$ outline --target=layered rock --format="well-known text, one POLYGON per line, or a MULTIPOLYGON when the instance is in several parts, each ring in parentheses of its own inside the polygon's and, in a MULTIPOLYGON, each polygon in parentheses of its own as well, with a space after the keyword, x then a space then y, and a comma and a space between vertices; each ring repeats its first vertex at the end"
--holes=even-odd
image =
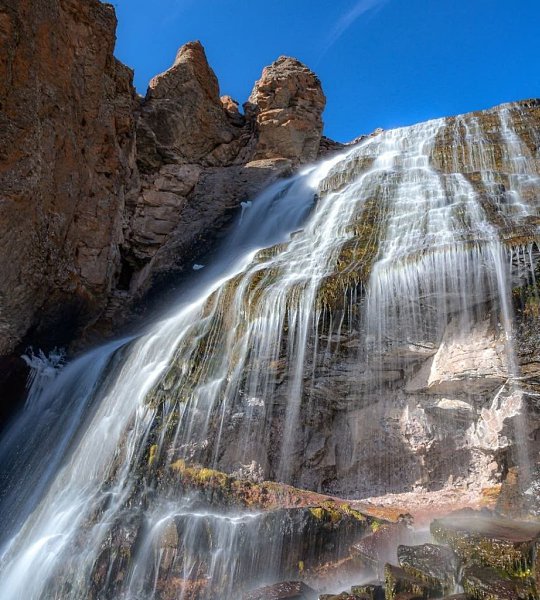
MULTIPOLYGON (((538 103, 526 102, 396 132, 382 132, 365 140, 321 181, 319 207, 308 227, 325 231, 322 239, 335 249, 316 271, 298 248, 315 255, 308 236, 296 231, 290 241, 257 253, 249 270, 225 284, 211 301, 219 303, 218 317, 186 355, 181 346, 150 401, 186 394, 189 399, 210 381, 234 381, 227 390, 234 389, 220 413, 222 397, 217 394, 205 423, 189 406, 183 417, 208 445, 196 455, 201 464, 213 458, 225 473, 253 460, 268 479, 279 478, 300 487, 357 498, 387 494, 453 490, 456 495, 494 496, 513 465, 536 461, 538 421, 537 298, 538 250, 522 244, 534 240, 534 192, 538 184, 538 164, 532 153, 519 161, 540 116, 538 103), (296 351, 289 323, 285 320, 282 337, 274 329, 274 303, 286 314, 312 282, 311 276, 321 277, 311 305, 299 305, 306 322, 317 321, 307 332, 300 367, 293 362, 296 351), (251 348, 246 319, 271 347, 270 356, 232 355, 215 364, 222 343, 251 348), (344 196, 343 213, 364 193, 357 212, 334 227, 325 217, 325 200, 332 197, 332 209, 344 196), (390 169, 377 168, 377 158, 394 146, 397 157, 390 169), (475 131, 475 137, 463 142, 463 131, 475 131), (286 432, 290 435, 286 453, 281 448, 286 432), (291 400, 291 391, 296 384, 303 389, 291 400), (516 328, 511 324, 513 311, 520 315, 516 328), (399 255, 391 261, 386 253, 395 249, 399 255), (415 176, 427 178, 422 188, 415 176), (240 317, 235 307, 247 307, 240 317), (481 149, 471 156, 471 145, 481 149), (291 413, 297 426, 290 428, 291 413), (515 140, 509 132, 515 124, 515 140), (426 201, 415 206, 418 196, 426 201)), ((532 499, 537 489, 529 481, 520 488, 532 499)), ((185 451, 176 438, 170 451, 185 451)))
POLYGON ((137 160, 142 173, 141 192, 127 207, 125 237, 122 247, 123 269, 118 288, 113 292, 105 317, 98 327, 111 332, 126 315, 126 305, 142 299, 152 290, 188 271, 197 259, 210 249, 217 236, 221 235, 243 202, 278 178, 291 174, 296 166, 316 159, 319 149, 325 100, 318 78, 298 60, 282 57, 264 71, 262 79, 256 83, 243 116, 240 112, 238 102, 228 96, 221 97, 216 76, 209 65, 202 44, 191 42, 180 48, 174 66, 151 81, 146 98, 142 100, 137 125, 137 160))
POLYGON ((150 83, 138 123, 137 139, 139 164, 144 171, 154 171, 163 164, 178 163, 190 163, 202 161, 212 162, 212 152, 219 154, 218 146, 228 144, 239 135, 229 121, 220 99, 218 79, 208 64, 204 50, 200 42, 191 42, 181 47, 173 65, 168 71, 155 77, 150 83))

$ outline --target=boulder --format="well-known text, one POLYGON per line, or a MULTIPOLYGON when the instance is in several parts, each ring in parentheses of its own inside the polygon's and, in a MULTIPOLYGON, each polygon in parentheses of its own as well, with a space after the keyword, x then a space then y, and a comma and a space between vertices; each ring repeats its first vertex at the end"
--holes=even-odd
POLYGON ((538 596, 533 578, 527 577, 510 577, 493 568, 483 566, 479 564, 471 563, 464 568, 462 579, 462 585, 467 595, 473 598, 481 600, 535 600, 538 596))
POLYGON ((359 595, 364 595, 370 600, 385 600, 384 583, 380 582, 370 583, 357 586, 353 586, 351 589, 351 593, 359 595))
POLYGON ((408 546, 402 545, 398 546, 397 552, 399 564, 405 571, 429 584, 429 585, 443 593, 448 593, 454 590, 458 577, 459 562, 456 556, 450 548, 432 544, 425 544, 420 546, 408 546))
POLYGON ((302 582, 298 581, 289 581, 275 584, 257 589, 244 595, 244 600, 316 600, 317 596, 316 592, 311 588, 302 582))
POLYGON ((435 598, 439 595, 437 590, 433 589, 425 582, 418 578, 411 575, 399 567, 387 563, 384 570, 385 576, 385 588, 386 600, 394 600, 407 598, 411 600, 416 598, 420 599, 435 598))
POLYGON ((324 594, 319 596, 319 600, 370 600, 371 597, 369 595, 361 593, 343 592, 339 594, 324 594))
POLYGON ((537 551, 537 546, 540 534, 540 524, 532 522, 522 522, 490 516, 486 516, 472 511, 466 511, 433 521, 430 529, 434 538, 441 543, 448 545, 463 562, 468 563, 474 562, 506 573, 510 576, 522 576, 527 573, 537 574, 539 570, 537 551))
POLYGON ((395 550, 398 545, 410 541, 411 530, 408 526, 408 520, 406 516, 395 523, 384 523, 372 525, 371 532, 366 535, 358 542, 353 545, 353 551, 357 556, 363 567, 369 569, 377 576, 382 577, 382 567, 389 560, 395 560, 395 550))

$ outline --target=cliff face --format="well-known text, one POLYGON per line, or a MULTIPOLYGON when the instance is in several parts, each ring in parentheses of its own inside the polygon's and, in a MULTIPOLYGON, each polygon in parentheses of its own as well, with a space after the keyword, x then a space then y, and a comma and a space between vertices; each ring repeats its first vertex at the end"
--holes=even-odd
POLYGON ((0 3, 0 187, 1 191, 0 356, 32 343, 42 347, 70 344, 86 328, 101 335, 113 333, 130 317, 129 307, 144 297, 156 282, 190 267, 195 257, 208 249, 215 235, 232 217, 242 202, 272 180, 290 172, 295 165, 315 159, 322 130, 321 115, 325 101, 317 77, 296 60, 280 58, 259 83, 254 88, 247 118, 240 114, 237 103, 228 97, 220 99, 218 82, 198 41, 182 46, 171 69, 152 80, 145 100, 135 98, 131 71, 113 57, 116 22, 113 8, 96 0, 49 0, 39 3, 4 0, 0 3), (266 139, 273 126, 261 122, 271 110, 261 88, 271 86, 287 122, 279 121, 273 142, 266 139))
POLYGON ((320 145, 325 98, 318 78, 306 67, 294 59, 279 58, 272 66, 265 69, 261 80, 256 83, 243 116, 238 109, 238 102, 227 96, 220 98, 217 78, 208 63, 202 44, 192 41, 181 48, 172 67, 151 81, 146 97, 141 102, 137 126, 137 159, 141 174, 141 188, 126 212, 126 234, 122 250, 124 270, 117 290, 113 293, 109 307, 100 327, 111 330, 118 325, 119 308, 144 296, 158 282, 190 269, 197 257, 208 250, 216 236, 228 224, 240 205, 278 177, 289 175, 298 165, 315 160, 320 145))
POLYGON ((9 352, 24 339, 39 343, 68 344, 79 325, 97 316, 104 306, 119 266, 118 246, 122 238, 122 223, 126 191, 136 182, 134 155, 134 132, 132 72, 113 57, 116 22, 113 8, 97 1, 53 0, 38 3, 22 0, 3 0, 0 5, 0 230, 1 271, 0 276, 0 355, 9 352))

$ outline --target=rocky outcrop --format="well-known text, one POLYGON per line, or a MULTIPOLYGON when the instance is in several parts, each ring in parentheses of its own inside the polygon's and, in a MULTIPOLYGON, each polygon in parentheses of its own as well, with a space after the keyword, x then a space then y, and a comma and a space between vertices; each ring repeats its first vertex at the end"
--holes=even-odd
POLYGON ((8 353, 24 340, 40 345, 69 343, 80 325, 97 317, 103 309, 119 268, 125 196, 136 182, 134 155, 134 130, 132 72, 113 57, 116 21, 112 7, 95 0, 49 0, 37 4, 29 1, 4 0, 0 7, 0 211, 0 354, 8 353))
POLYGON ((456 321, 449 323, 439 348, 432 360, 428 360, 405 387, 408 392, 423 392, 442 395, 446 394, 477 393, 489 392, 501 386, 507 379, 508 367, 503 336, 492 329, 488 319, 476 325, 464 335, 456 321))
POLYGON ((31 343, 44 348, 76 342, 79 347, 95 337, 114 333, 135 315, 129 308, 139 306, 149 291, 190 268, 195 258, 208 251, 219 232, 231 221, 243 202, 277 178, 291 173, 293 166, 316 158, 322 129, 324 98, 317 77, 295 59, 279 59, 255 87, 250 104, 250 120, 240 113, 238 102, 227 96, 220 98, 219 85, 199 41, 181 46, 172 68, 151 80, 146 97, 135 99, 131 71, 113 57, 116 21, 113 8, 96 0, 48 0, 35 7, 27 2, 4 1, 0 9, 0 48, 3 58, 0 68, 0 168, 1 208, 0 356, 31 343), (269 113, 279 125, 280 136, 268 135, 269 113), (82 328, 87 330, 80 342, 82 328))
POLYGON ((321 140, 322 126, 321 116, 326 102, 319 80, 316 75, 296 59, 281 56, 270 66, 264 69, 260 80, 256 83, 248 101, 244 106, 247 120, 252 123, 256 136, 256 144, 254 152, 254 159, 284 157, 300 163, 313 162, 318 154, 321 140))
POLYGON ((198 258, 208 252, 217 236, 221 235, 242 204, 277 178, 290 175, 296 166, 316 159, 319 149, 325 100, 319 80, 309 69, 296 60, 282 57, 264 71, 262 79, 256 83, 244 115, 240 113, 238 102, 228 96, 220 96, 218 81, 207 61, 203 46, 198 42, 191 42, 180 48, 173 67, 151 81, 146 98, 141 102, 137 125, 137 158, 141 173, 141 191, 127 207, 125 237, 122 247, 123 268, 118 288, 112 293, 105 316, 99 323, 100 332, 111 332, 131 314, 125 308, 142 300, 155 288, 163 289, 162 283, 189 271, 198 258))
MULTIPOLYGON (((237 378, 225 410, 206 420, 199 436, 208 444, 197 456, 198 462, 216 461, 220 470, 231 473, 247 462, 254 461, 268 479, 278 478, 299 487, 347 497, 362 498, 394 494, 447 491, 481 500, 495 495, 511 469, 518 463, 538 471, 538 287, 537 246, 522 247, 534 232, 534 222, 506 205, 518 194, 531 200, 538 170, 537 160, 527 158, 528 176, 516 177, 524 164, 515 157, 540 117, 537 104, 522 103, 398 132, 379 133, 362 142, 321 184, 319 206, 329 197, 356 199, 345 186, 362 178, 359 193, 382 174, 374 160, 399 136, 407 136, 407 153, 414 133, 434 130, 428 201, 416 212, 419 224, 433 217, 432 228, 445 226, 439 211, 455 199, 456 228, 441 235, 444 244, 432 244, 414 224, 402 225, 410 198, 400 192, 411 187, 421 196, 423 192, 402 168, 410 163, 406 153, 369 193, 357 219, 349 221, 342 245, 320 282, 310 319, 319 319, 307 336, 303 357, 303 388, 298 399, 298 414, 286 455, 280 450, 291 413, 291 390, 298 373, 287 329, 269 356, 236 364, 236 355, 227 356, 227 377, 237 378), (497 232, 504 211, 504 239, 469 240, 469 220, 478 218, 487 233, 497 232), (491 136, 482 159, 489 172, 473 185, 466 178, 476 179, 478 155, 462 160, 470 151, 469 144, 483 144, 486 136, 491 136), (401 262, 384 259, 385 241, 394 249, 415 239, 414 246, 401 262), (508 146, 509 132, 503 134, 505 118, 522 137, 508 146), (462 142, 465 128, 475 129, 474 141, 462 142), (519 317, 514 328, 502 309, 519 317), (437 189, 437 208, 430 209, 432 190, 437 189), (400 294, 376 295, 379 290, 400 290, 400 294), (464 273, 475 275, 463 286, 464 273), (502 148, 499 154, 491 152, 496 143, 502 148), (448 148, 458 148, 463 152, 448 154, 448 148), (463 198, 475 198, 464 208, 463 198), (382 337, 378 325, 388 327, 382 337), (497 268, 506 273, 496 278, 497 268)), ((306 241, 298 231, 287 242, 261 252, 254 260, 254 269, 225 284, 219 305, 227 324, 238 322, 238 312, 230 308, 246 304, 250 309, 240 318, 264 323, 276 289, 287 286, 297 238, 306 241)), ((199 390, 199 372, 185 376, 183 346, 173 359, 154 397, 169 398, 184 393, 185 377, 199 390)), ((220 325, 189 355, 194 364, 214 366, 213 359, 231 330, 220 325)), ((538 488, 523 479, 521 497, 535 498, 538 488)), ((195 411, 184 419, 198 427, 200 419, 195 411)), ((261 331, 274 344, 273 329, 261 331)), ((295 275, 301 282, 302 255, 295 275)), ((328 237, 328 221, 319 224, 328 237)), ((297 289, 294 285, 289 298, 296 298, 297 289)), ((248 336, 239 339, 249 348, 248 336)))
POLYGON ((180 48, 173 66, 166 72, 155 77, 150 83, 145 100, 142 104, 137 133, 138 161, 143 171, 153 171, 159 168, 162 164, 212 162, 212 153, 219 155, 219 146, 233 141, 239 134, 230 122, 220 99, 218 79, 208 64, 204 50, 200 42, 191 42, 180 48))

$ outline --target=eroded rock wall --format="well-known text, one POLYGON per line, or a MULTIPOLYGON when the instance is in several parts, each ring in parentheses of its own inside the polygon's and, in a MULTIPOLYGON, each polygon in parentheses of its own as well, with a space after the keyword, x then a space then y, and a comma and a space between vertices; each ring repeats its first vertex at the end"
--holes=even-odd
POLYGON ((114 58, 116 19, 113 8, 96 0, 49 0, 42 2, 3 0, 0 4, 0 236, 1 269, 0 278, 0 355, 10 352, 23 340, 45 346, 49 343, 68 344, 80 325, 97 317, 104 306, 119 269, 125 196, 136 183, 132 72, 114 58))
POLYGON ((126 308, 151 295, 154 288, 162 289, 162 282, 189 272, 199 256, 205 254, 230 223, 242 204, 278 178, 291 175, 298 166, 316 160, 320 146, 325 98, 317 76, 296 59, 281 57, 264 71, 245 106, 245 116, 239 112, 239 103, 227 95, 221 97, 218 82, 200 42, 191 42, 181 47, 172 68, 151 80, 146 97, 141 99, 137 123, 137 159, 141 175, 141 191, 127 207, 125 237, 122 247, 123 269, 118 288, 113 291, 105 316, 98 325, 102 330, 112 332, 126 316, 126 308))
POLYGON ((3 0, 0 4, 0 180, 1 192, 0 355, 21 350, 30 344, 45 348, 75 343, 79 348, 105 336, 117 334, 123 325, 136 317, 130 309, 138 303, 138 315, 148 292, 192 267, 195 258, 208 251, 219 232, 230 222, 242 203, 278 177, 290 174, 296 165, 315 159, 321 135, 324 98, 318 78, 297 60, 281 58, 269 68, 273 93, 284 98, 280 105, 287 115, 274 142, 263 141, 259 120, 269 108, 266 96, 260 94, 261 81, 255 86, 250 105, 253 115, 246 119, 232 98, 220 95, 218 82, 199 41, 182 45, 171 69, 151 80, 146 98, 137 98, 132 83, 132 72, 114 58, 116 18, 112 6, 93 0, 48 0, 38 3, 3 0), (292 147, 281 142, 288 136, 300 142, 292 147))

